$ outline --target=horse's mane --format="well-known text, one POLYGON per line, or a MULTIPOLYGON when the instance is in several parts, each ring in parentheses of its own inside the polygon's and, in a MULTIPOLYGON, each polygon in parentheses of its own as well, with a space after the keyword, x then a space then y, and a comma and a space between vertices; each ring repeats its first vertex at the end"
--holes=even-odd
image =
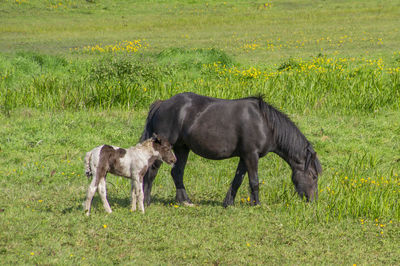
POLYGON ((304 155, 307 147, 311 146, 311 145, 304 135, 301 132, 293 121, 285 114, 281 112, 271 105, 265 102, 262 95, 257 96, 249 97, 249 99, 253 99, 258 101, 260 110, 261 110, 268 124, 273 132, 273 134, 280 151, 290 158, 292 158, 304 155))
POLYGON ((144 131, 143 131, 140 139, 139 142, 142 142, 151 137, 153 132, 151 124, 151 120, 152 120, 154 115, 163 101, 162 100, 158 100, 154 102, 150 105, 149 112, 146 120, 145 127, 144 131))

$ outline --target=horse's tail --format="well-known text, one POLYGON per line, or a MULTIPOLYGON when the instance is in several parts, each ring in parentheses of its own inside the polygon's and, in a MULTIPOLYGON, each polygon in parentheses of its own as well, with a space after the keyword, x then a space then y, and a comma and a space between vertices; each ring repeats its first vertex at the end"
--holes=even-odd
POLYGON ((91 150, 90 152, 87 152, 85 156, 85 173, 88 178, 89 178, 93 175, 92 170, 90 166, 90 165, 92 154, 91 150))
POLYGON ((152 123, 151 123, 154 116, 154 115, 163 101, 162 100, 158 100, 154 102, 153 102, 150 107, 146 121, 145 128, 141 136, 140 141, 141 142, 151 137, 153 133, 152 123))

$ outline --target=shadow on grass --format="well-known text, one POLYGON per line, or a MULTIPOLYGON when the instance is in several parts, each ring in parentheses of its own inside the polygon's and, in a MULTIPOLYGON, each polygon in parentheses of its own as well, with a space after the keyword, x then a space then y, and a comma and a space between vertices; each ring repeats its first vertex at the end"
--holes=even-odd
MULTIPOLYGON (((108 197, 108 200, 112 209, 120 207, 123 208, 130 208, 131 203, 130 202, 130 198, 122 197, 108 197)), ((162 197, 155 195, 151 199, 151 204, 158 204, 166 206, 173 204, 177 204, 182 205, 182 204, 177 203, 173 197, 162 197)), ((199 200, 193 200, 194 205, 203 206, 222 206, 222 201, 215 200, 211 199, 203 199, 199 200)), ((76 205, 66 208, 62 209, 62 214, 66 214, 78 211, 83 211, 83 203, 86 198, 82 198, 80 203, 76 205)), ((101 200, 99 196, 95 195, 93 199, 91 209, 103 209, 103 205, 101 200)))
MULTIPOLYGON (((176 198, 171 197, 163 198, 165 197, 160 197, 156 195, 153 195, 151 199, 151 203, 158 204, 166 205, 166 206, 171 204, 178 204, 175 199, 176 198)), ((196 205, 218 206, 222 206, 222 201, 219 201, 211 199, 204 199, 200 200, 192 199, 193 204, 196 205)))
MULTIPOLYGON (((161 205, 168 206, 171 204, 176 204, 183 205, 178 203, 177 203, 174 197, 162 197, 157 195, 153 195, 151 198, 151 204, 159 204, 161 205)), ((111 206, 118 206, 130 208, 130 200, 129 198, 125 198, 113 197, 115 198, 110 198, 108 199, 111 206)), ((210 199, 206 199, 198 200, 194 199, 193 202, 196 205, 218 206, 222 206, 222 201, 219 201, 210 199)), ((100 198, 97 203, 99 207, 103 207, 101 206, 102 204, 100 198)), ((96 206, 93 203, 92 206, 96 206)))

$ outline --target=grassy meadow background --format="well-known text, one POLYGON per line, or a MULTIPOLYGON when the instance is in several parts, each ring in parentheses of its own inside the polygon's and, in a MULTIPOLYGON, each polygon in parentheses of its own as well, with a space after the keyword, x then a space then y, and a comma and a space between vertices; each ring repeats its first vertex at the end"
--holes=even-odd
POLYGON ((400 1, 310 1, 194 1, 28 0, 0 0, 0 261, 4 264, 272 264, 400 264, 400 258, 400 47, 400 1), (153 202, 144 215, 129 212, 129 181, 110 175, 108 179, 108 198, 114 212, 107 216, 96 194, 91 218, 85 217, 82 206, 88 182, 84 175, 83 158, 85 152, 98 145, 105 143, 126 147, 136 144, 142 132, 149 104, 183 91, 230 99, 262 94, 268 102, 289 115, 313 144, 325 170, 319 180, 319 201, 308 205, 297 197, 290 179, 290 167, 273 153, 259 161, 261 207, 249 207, 247 179, 238 192, 235 206, 223 209, 222 201, 233 177, 238 159, 210 162, 191 153, 185 173, 186 189, 196 207, 184 207, 174 202, 175 190, 168 166, 163 165, 153 187, 153 202))

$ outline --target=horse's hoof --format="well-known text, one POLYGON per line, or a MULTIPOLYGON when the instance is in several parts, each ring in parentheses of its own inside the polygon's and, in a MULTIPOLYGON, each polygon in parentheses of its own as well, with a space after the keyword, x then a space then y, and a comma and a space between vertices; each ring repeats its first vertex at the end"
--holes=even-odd
POLYGON ((233 206, 234 205, 234 201, 229 199, 227 200, 226 198, 223 202, 223 207, 226 208, 230 206, 233 206))

